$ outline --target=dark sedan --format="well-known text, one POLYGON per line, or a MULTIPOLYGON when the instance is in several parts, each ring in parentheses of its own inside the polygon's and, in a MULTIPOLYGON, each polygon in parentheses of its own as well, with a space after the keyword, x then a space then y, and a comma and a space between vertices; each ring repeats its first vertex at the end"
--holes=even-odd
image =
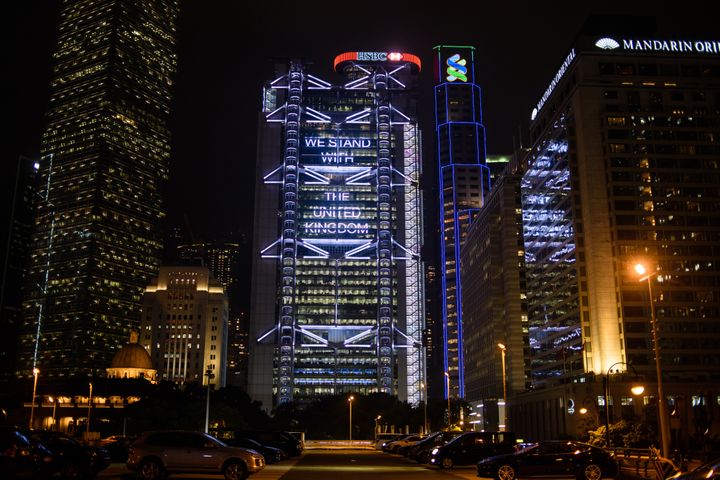
POLYGON ((288 457, 287 453, 280 449, 274 447, 263 445, 249 438, 237 438, 233 439, 227 439, 223 441, 229 446, 243 448, 257 451, 264 456, 266 464, 272 464, 278 462, 288 457))
POLYGON ((409 458, 414 459, 419 463, 428 463, 430 458, 430 452, 435 448, 443 445, 460 435, 463 432, 451 431, 447 431, 445 432, 437 432, 428 436, 428 437, 411 448, 408 454, 409 458))
POLYGON ((45 478, 52 476, 53 460, 52 454, 45 446, 29 437, 19 428, 2 426, 0 430, 0 474, 6 475, 10 478, 45 478))
POLYGON ((115 435, 101 440, 98 444, 98 446, 106 450, 109 454, 112 462, 125 463, 128 458, 129 446, 139 437, 115 435))
POLYGON ((60 433, 41 430, 36 430, 29 433, 31 437, 46 446, 53 453, 53 462, 61 477, 67 479, 92 478, 109 466, 111 461, 109 453, 103 448, 88 446, 82 444, 72 438, 60 433))
POLYGON ((575 477, 579 480, 598 480, 609 477, 616 477, 618 469, 616 461, 611 454, 600 448, 576 441, 543 441, 515 453, 490 457, 481 461, 477 465, 477 476, 482 477, 487 477, 499 480, 514 480, 518 478, 555 476, 568 476, 575 477))

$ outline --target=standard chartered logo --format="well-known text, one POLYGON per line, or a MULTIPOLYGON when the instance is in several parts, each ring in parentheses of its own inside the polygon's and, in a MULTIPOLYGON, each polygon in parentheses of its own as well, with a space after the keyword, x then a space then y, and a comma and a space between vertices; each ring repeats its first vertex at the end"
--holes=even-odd
POLYGON ((466 63, 467 63, 465 59, 461 59, 459 54, 455 54, 448 58, 446 62, 448 66, 447 71, 448 76, 446 77, 448 82, 453 82, 457 80, 464 82, 467 82, 467 70, 466 63))

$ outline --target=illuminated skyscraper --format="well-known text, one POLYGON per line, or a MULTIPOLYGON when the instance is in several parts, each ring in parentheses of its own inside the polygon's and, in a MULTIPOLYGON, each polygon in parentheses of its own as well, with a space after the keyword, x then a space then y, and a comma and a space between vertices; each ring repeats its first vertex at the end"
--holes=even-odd
MULTIPOLYGON (((720 380, 720 208, 720 148, 717 141, 720 134, 720 42, 661 37, 633 19, 624 35, 596 29, 578 37, 532 111, 530 129, 533 144, 522 184, 531 373, 535 395, 524 397, 511 428, 533 438, 553 438, 562 433, 561 425, 581 425, 576 409, 585 398, 604 401, 599 379, 617 371, 639 372, 646 386, 646 399, 632 399, 617 377, 609 399, 610 417, 614 421, 628 408, 640 415, 644 405, 656 403, 658 389, 651 384, 658 378, 651 325, 654 314, 658 328, 660 375, 664 381, 664 394, 676 415, 677 437, 705 434, 720 380), (632 269, 640 261, 651 272, 650 285, 632 269), (547 405, 559 406, 547 416, 547 405)), ((617 21, 605 26, 616 29, 617 21)))
POLYGON ((170 149, 168 124, 173 76, 176 68, 175 35, 178 4, 173 0, 141 0, 130 2, 108 0, 66 1, 61 11, 58 45, 53 57, 54 66, 47 126, 42 138, 39 195, 20 337, 18 375, 29 376, 36 365, 45 376, 103 373, 116 350, 126 343, 130 330, 139 324, 142 291, 157 271, 161 252, 160 222, 163 217, 162 185, 167 177, 170 149))
POLYGON ((225 387, 226 379, 228 320, 228 302, 222 284, 212 276, 208 268, 201 266, 162 266, 158 275, 144 291, 139 343, 148 351, 160 379, 181 383, 194 381, 207 386, 208 380, 207 372, 211 372, 210 383, 218 387, 225 387))
POLYGON ((414 86, 421 61, 408 53, 350 52, 335 57, 335 69, 345 75, 342 84, 333 85, 308 73, 304 64, 292 61, 265 89, 258 152, 258 183, 256 205, 250 339, 251 343, 249 393, 267 408, 279 403, 311 400, 322 396, 346 392, 391 394, 415 404, 422 400, 423 363, 421 339, 424 324, 423 271, 419 258, 422 236, 420 192, 420 135, 415 118, 414 86))
POLYGON ((240 244, 233 242, 207 242, 198 241, 177 245, 177 255, 183 263, 201 264, 209 268, 211 273, 223 286, 227 295, 229 304, 227 366, 227 384, 246 386, 247 372, 247 313, 243 311, 242 304, 244 297, 239 288, 240 262, 240 244))
POLYGON ((474 47, 437 46, 435 66, 436 72, 435 101, 437 148, 439 175, 441 239, 441 274, 442 324, 444 359, 444 370, 450 374, 450 392, 446 391, 446 396, 464 398, 464 386, 462 310, 462 293, 460 271, 460 249, 473 214, 483 205, 483 198, 489 192, 490 180, 490 169, 486 166, 485 131, 482 122, 481 97, 480 87, 475 83, 474 68, 474 47))

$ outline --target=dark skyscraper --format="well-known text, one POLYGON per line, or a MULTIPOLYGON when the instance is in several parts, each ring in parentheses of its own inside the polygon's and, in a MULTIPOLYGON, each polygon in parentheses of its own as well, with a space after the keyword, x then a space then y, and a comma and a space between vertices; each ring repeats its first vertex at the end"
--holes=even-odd
POLYGON ((10 212, 7 243, 5 250, 2 274, 0 281, 0 327, 3 334, 0 343, 0 378, 11 377, 15 372, 18 328, 21 320, 22 286, 27 262, 28 248, 31 240, 34 216, 34 205, 38 199, 37 190, 37 182, 39 163, 27 157, 19 156, 17 165, 10 212))
POLYGON ((490 170, 486 165, 485 134, 482 118, 480 86, 475 83, 474 70, 474 47, 438 46, 436 52, 435 114, 440 187, 441 263, 442 337, 444 356, 444 370, 449 376, 449 390, 445 396, 464 398, 462 310, 462 295, 460 273, 460 249, 473 213, 483 205, 483 197, 489 192, 490 170))
POLYGON ((157 272, 162 246, 159 224, 164 215, 161 191, 167 177, 170 151, 168 123, 173 77, 177 63, 174 48, 178 3, 173 0, 142 0, 126 2, 111 0, 67 1, 61 11, 57 49, 53 55, 54 67, 46 129, 42 137, 39 194, 20 334, 18 376, 29 376, 35 366, 49 377, 104 372, 117 348, 125 343, 131 328, 139 325, 141 297, 144 288, 157 272))

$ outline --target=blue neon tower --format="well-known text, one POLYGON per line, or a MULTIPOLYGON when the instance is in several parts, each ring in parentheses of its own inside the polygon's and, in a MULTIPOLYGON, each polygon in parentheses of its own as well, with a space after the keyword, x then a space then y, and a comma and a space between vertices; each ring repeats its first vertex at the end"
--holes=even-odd
POLYGON ((444 358, 444 370, 450 379, 445 385, 446 396, 464 397, 462 306, 462 295, 460 271, 460 248, 474 214, 483 204, 484 195, 490 191, 490 172, 486 164, 485 130, 482 124, 481 95, 480 87, 475 83, 474 66, 474 47, 464 46, 435 46, 435 67, 436 81, 435 90, 436 142, 439 171, 440 214, 441 238, 442 321, 444 358))

